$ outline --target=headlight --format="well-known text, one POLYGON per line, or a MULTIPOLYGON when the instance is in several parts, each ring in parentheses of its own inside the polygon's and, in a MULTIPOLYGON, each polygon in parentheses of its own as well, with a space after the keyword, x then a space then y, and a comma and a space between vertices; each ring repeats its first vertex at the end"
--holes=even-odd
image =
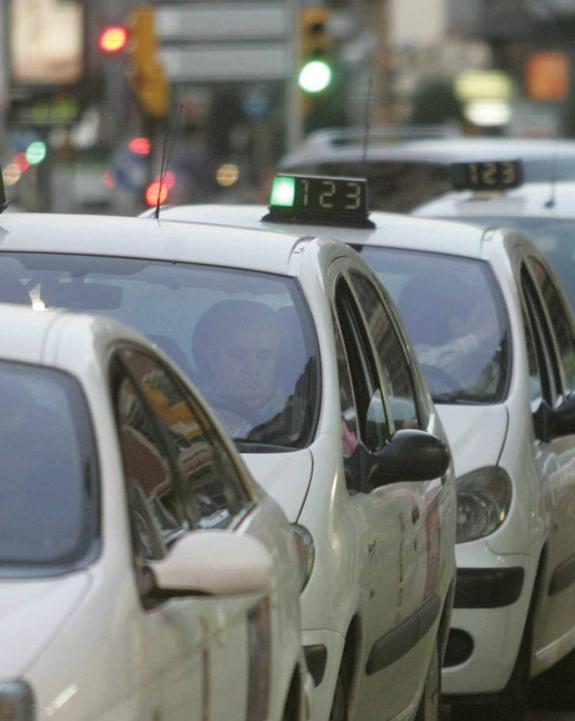
POLYGON ((303 526, 293 523, 291 527, 293 531, 297 549, 299 561, 301 583, 299 592, 303 591, 311 575, 315 559, 315 549, 313 539, 309 531, 303 526))
POLYGON ((499 467, 484 467, 469 473, 457 479, 457 522, 456 543, 462 543, 484 537, 494 532, 505 520, 511 504, 512 494, 512 483, 507 473, 499 467))
POLYGON ((19 680, 14 681, 0 682, 0 721, 33 721, 34 717, 34 702, 32 690, 26 682, 19 680))

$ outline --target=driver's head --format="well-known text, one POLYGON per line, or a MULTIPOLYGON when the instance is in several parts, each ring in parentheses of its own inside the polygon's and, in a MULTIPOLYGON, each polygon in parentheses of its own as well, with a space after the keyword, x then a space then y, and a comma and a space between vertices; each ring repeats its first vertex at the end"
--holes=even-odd
POLYGON ((259 302, 226 300, 215 304, 201 317, 194 331, 192 342, 192 349, 197 366, 208 385, 210 392, 257 408, 267 402, 274 393, 276 363, 279 351, 280 339, 275 312, 259 302))

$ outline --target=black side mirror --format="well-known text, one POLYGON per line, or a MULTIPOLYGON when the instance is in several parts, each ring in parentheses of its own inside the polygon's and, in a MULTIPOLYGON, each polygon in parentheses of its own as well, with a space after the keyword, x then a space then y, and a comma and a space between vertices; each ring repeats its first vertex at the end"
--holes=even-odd
POLYGON ((570 394, 557 408, 551 409, 546 401, 542 401, 533 416, 536 437, 543 442, 549 442, 555 438, 575 433, 575 394, 570 394))
POLYGON ((370 474, 370 486, 375 488, 388 483, 404 481, 428 481, 442 476, 447 470, 450 460, 450 453, 446 443, 428 432, 414 429, 398 430, 382 448, 373 454, 374 461, 370 474))
POLYGON ((568 435, 575 433, 575 394, 571 394, 563 401, 559 407, 553 410, 552 417, 552 431, 554 437, 558 437, 568 435))

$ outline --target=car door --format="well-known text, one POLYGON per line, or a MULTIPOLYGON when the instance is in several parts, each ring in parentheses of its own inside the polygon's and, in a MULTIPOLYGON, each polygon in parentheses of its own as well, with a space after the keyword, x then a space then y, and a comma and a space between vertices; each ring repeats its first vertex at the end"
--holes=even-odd
MULTIPOLYGON (((575 602, 575 433, 550 439, 550 448, 557 466, 557 482, 553 485, 552 504, 552 536, 553 558, 549 558, 548 603, 549 611, 546 615, 544 637, 547 643, 558 639, 574 628, 571 610, 575 602)), ((546 343, 556 389, 554 403, 555 408, 575 390, 575 342, 572 322, 568 313, 566 302, 553 277, 540 259, 530 255, 527 260, 533 281, 539 292, 538 298, 532 301, 540 306, 541 326, 546 329, 542 335, 546 343)))
MULTIPOLYGON (((265 719, 268 713, 270 678, 270 611, 268 597, 244 597, 219 599, 186 598, 170 599, 153 611, 161 620, 169 668, 164 678, 166 717, 175 721, 190 717, 192 708, 198 708, 211 719, 227 719, 231 714, 240 719, 265 719)), ((255 500, 240 479, 218 433, 200 407, 169 369, 149 354, 134 348, 123 348, 119 358, 128 375, 127 381, 138 396, 138 417, 146 414, 146 442, 153 432, 173 473, 173 491, 162 504, 166 492, 157 484, 146 504, 152 504, 155 527, 146 538, 155 540, 155 548, 149 548, 145 553, 165 554, 178 535, 198 529, 233 528, 255 507, 255 500)))
POLYGON ((393 421, 389 413, 389 401, 381 379, 369 331, 347 278, 340 272, 336 277, 334 288, 334 310, 343 435, 343 460, 351 510, 358 533, 356 550, 361 571, 360 579, 362 603, 360 611, 364 641, 361 688, 356 697, 356 718, 392 718, 412 701, 420 678, 415 667, 423 665, 418 657, 416 633, 410 633, 409 605, 411 589, 415 584, 412 549, 417 540, 419 527, 422 522, 419 509, 422 502, 409 484, 391 484, 370 492, 361 467, 361 459, 367 452, 377 450, 393 433, 393 421), (382 706, 382 693, 386 701, 382 706))
MULTIPOLYGON (((429 632, 440 616, 442 594, 445 594, 446 580, 447 549, 440 530, 451 527, 448 517, 453 511, 450 493, 444 489, 443 479, 437 478, 432 481, 404 484, 402 490, 412 502, 406 557, 405 582, 405 613, 407 618, 421 617, 417 631, 420 638, 410 655, 409 661, 415 675, 421 670, 424 675, 435 647, 436 634, 429 632)), ((410 360, 405 342, 400 335, 381 292, 371 279, 357 271, 350 271, 349 278, 371 336, 392 424, 392 433, 398 430, 412 428, 435 432, 420 383, 410 360)), ((383 492, 379 488, 374 494, 383 492)))

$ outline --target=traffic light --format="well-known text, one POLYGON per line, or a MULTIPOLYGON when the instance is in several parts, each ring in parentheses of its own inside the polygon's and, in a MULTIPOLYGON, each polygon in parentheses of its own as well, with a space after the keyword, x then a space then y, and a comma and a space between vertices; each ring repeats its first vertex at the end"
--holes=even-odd
POLYGON ((126 48, 128 37, 128 32, 125 26, 119 25, 108 25, 101 30, 98 40, 98 44, 101 51, 106 54, 112 55, 121 53, 126 48))
POLYGON ((330 59, 331 39, 328 29, 329 13, 328 8, 318 7, 309 7, 301 9, 299 17, 300 39, 300 52, 301 60, 298 81, 300 88, 304 91, 311 94, 321 93, 330 85, 333 73, 330 59))
POLYGON ((128 17, 128 40, 126 52, 130 62, 129 78, 142 108, 151 116, 160 117, 166 115, 169 109, 169 85, 162 65, 157 56, 158 45, 155 33, 155 20, 153 7, 145 5, 133 7, 128 17))

